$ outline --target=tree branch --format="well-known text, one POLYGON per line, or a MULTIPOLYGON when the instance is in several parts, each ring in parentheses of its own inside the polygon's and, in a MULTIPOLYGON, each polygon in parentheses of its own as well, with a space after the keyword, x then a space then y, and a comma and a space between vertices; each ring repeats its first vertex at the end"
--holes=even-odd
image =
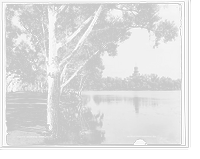
POLYGON ((45 32, 43 22, 43 16, 42 19, 42 24, 43 38, 43 45, 45 53, 44 57, 45 55, 45 63, 47 67, 48 61, 48 55, 45 42, 45 32))
POLYGON ((86 38, 87 38, 94 26, 102 10, 102 6, 100 6, 95 15, 93 20, 88 28, 79 41, 73 51, 76 51, 83 43, 86 38))
POLYGON ((83 22, 83 23, 71 36, 66 39, 65 44, 69 43, 72 39, 73 41, 73 39, 83 28, 86 24, 89 24, 87 23, 91 20, 92 16, 90 16, 87 20, 83 22))
MULTIPOLYGON (((42 3, 42 10, 43 14, 42 12, 43 15, 42 16, 46 15, 45 14, 45 9, 42 3)), ((44 23, 44 17, 43 19, 43 23, 46 25, 47 28, 46 29, 50 28, 49 27, 49 23, 45 23, 47 24, 44 23)))
POLYGON ((27 28, 23 22, 22 26, 23 24, 24 29, 26 29, 26 31, 27 31, 35 37, 38 43, 42 49, 43 51, 42 45, 37 35, 36 35, 27 28))
POLYGON ((71 54, 66 57, 61 61, 60 66, 62 66, 74 53, 75 52, 79 49, 77 48, 80 48, 85 40, 88 36, 92 30, 100 14, 102 10, 102 5, 101 5, 96 12, 94 17, 88 28, 85 32, 81 38, 78 42, 76 46, 72 52, 71 54))
MULTIPOLYGON (((48 68, 48 59, 47 52, 45 44, 45 41, 44 43, 44 47, 45 47, 44 49, 40 41, 40 40, 37 35, 32 32, 26 27, 24 23, 22 23, 22 24, 26 31, 27 31, 35 37, 38 43, 41 48, 41 50, 46 60, 46 65, 48 68)), ((34 61, 34 63, 35 63, 35 62, 34 61)))
POLYGON ((38 6, 34 4, 35 8, 37 8, 37 9, 40 13, 41 11, 38 7, 38 6))
POLYGON ((131 27, 127 26, 123 26, 121 27, 114 27, 110 28, 112 27, 107 27, 100 29, 93 29, 92 32, 97 32, 106 31, 110 29, 120 29, 118 30, 123 29, 131 29, 131 27))
MULTIPOLYGON (((147 30, 148 28, 144 26, 140 25, 132 25, 130 26, 116 27, 113 28, 114 29, 128 29, 126 30, 134 29, 138 28, 145 29, 147 30)), ((111 27, 108 27, 100 29, 92 30, 92 32, 96 32, 105 31, 112 28, 110 28, 111 27)), ((152 29, 151 31, 153 31, 152 29)))
POLYGON ((79 79, 81 76, 79 74, 76 84, 74 88, 76 89, 74 90, 76 90, 79 80, 79 79))
POLYGON ((93 57, 95 56, 93 55, 95 55, 101 50, 97 50, 94 54, 91 55, 88 59, 84 61, 82 65, 80 65, 78 69, 70 76, 72 77, 69 77, 62 85, 61 83, 61 88, 68 84, 77 74, 81 69, 82 68, 83 68, 88 61, 93 57))
MULTIPOLYGON (((87 76, 87 74, 85 79, 84 80, 84 75, 81 76, 80 84, 78 90, 79 88, 78 92, 78 96, 81 97, 81 93, 85 84, 85 82, 87 79, 86 80, 87 76)), ((80 97, 80 99, 81 99, 81 98, 80 97)))
MULTIPOLYGON (((78 69, 71 75, 72 76, 68 78, 65 82, 61 84, 61 88, 68 84, 77 74, 87 63, 91 58, 92 58, 100 51, 109 44, 114 42, 115 41, 116 41, 121 37, 123 33, 121 34, 116 38, 111 41, 110 41, 106 43, 99 49, 92 54, 89 58, 84 61, 82 65, 80 65, 78 69)), ((65 71, 64 69, 63 71, 65 71)))
POLYGON ((116 7, 115 8, 115 9, 123 11, 131 12, 136 15, 139 13, 135 10, 131 9, 127 9, 116 7))
POLYGON ((64 5, 60 6, 60 8, 58 8, 57 12, 58 14, 63 11, 63 10, 66 6, 67 5, 64 5))

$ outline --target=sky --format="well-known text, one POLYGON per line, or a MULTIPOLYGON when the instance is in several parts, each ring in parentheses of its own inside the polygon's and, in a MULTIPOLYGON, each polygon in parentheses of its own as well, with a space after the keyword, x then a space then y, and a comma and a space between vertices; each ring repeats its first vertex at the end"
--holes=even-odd
MULTIPOLYGON (((103 57, 103 63, 105 67, 103 74, 104 77, 117 77, 124 78, 130 76, 133 72, 135 66, 137 66, 139 70, 140 74, 156 74, 161 77, 162 76, 169 77, 175 79, 181 78, 181 39, 180 34, 173 42, 163 43, 154 49, 152 39, 149 35, 149 33, 144 29, 137 28, 132 30, 132 34, 130 38, 124 42, 120 44, 117 50, 118 55, 114 57, 111 57, 106 54, 103 57)), ((162 5, 160 9, 159 14, 164 21, 166 19, 170 21, 174 21, 177 26, 180 27, 181 21, 181 7, 177 4, 170 4, 166 5, 162 5)))
MULTIPOLYGON (((124 78, 132 75, 135 66, 138 66, 140 74, 156 74, 161 77, 162 76, 169 77, 173 79, 181 78, 181 38, 179 35, 174 41, 160 44, 158 48, 153 48, 154 43, 152 42, 152 38, 147 31, 148 30, 138 28, 136 29, 132 29, 132 34, 130 38, 124 42, 120 44, 117 50, 117 56, 111 57, 106 54, 102 57, 105 69, 103 72, 103 77, 108 77, 106 76, 124 78)), ((164 20, 166 19, 170 21, 174 21, 177 26, 180 27, 181 21, 181 7, 177 4, 170 4, 166 5, 160 5, 159 16, 164 20)), ((23 30, 24 28, 20 25, 18 17, 14 16, 12 20, 13 24, 23 30)), ((30 47, 30 39, 23 34, 18 39, 17 43, 23 40, 26 40, 30 47)), ((120 16, 120 12, 115 12, 116 16, 120 16)), ((17 11, 15 14, 18 15, 17 11)))

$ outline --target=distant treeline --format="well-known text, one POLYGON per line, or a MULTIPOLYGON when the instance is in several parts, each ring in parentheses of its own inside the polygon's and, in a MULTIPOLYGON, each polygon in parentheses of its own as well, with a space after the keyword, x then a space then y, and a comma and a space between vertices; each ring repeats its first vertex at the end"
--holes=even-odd
POLYGON ((155 74, 147 75, 134 74, 129 77, 123 79, 121 78, 114 78, 110 77, 99 79, 99 81, 88 83, 85 87, 86 90, 105 90, 109 91, 120 90, 128 91, 141 90, 181 90, 181 81, 180 79, 174 80, 168 77, 157 77, 159 76, 155 74))

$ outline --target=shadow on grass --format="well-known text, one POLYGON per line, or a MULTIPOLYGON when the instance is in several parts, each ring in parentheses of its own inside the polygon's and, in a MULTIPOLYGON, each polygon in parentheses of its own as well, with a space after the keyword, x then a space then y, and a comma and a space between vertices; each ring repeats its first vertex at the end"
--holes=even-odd
POLYGON ((30 132, 34 132, 42 134, 46 132, 45 130, 38 129, 34 128, 30 128, 20 127, 18 130, 30 132))

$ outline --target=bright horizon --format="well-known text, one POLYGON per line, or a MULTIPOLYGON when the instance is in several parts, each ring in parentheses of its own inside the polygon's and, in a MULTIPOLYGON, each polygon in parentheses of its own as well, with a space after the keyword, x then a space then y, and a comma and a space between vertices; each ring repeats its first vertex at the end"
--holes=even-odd
MULTIPOLYGON (((173 41, 166 43, 161 43, 157 48, 153 49, 153 43, 149 34, 147 30, 142 29, 133 29, 131 37, 127 40, 120 44, 117 50, 117 56, 113 57, 109 57, 107 54, 102 57, 105 68, 103 72, 103 77, 117 77, 124 78, 132 75, 135 66, 137 66, 139 70, 140 74, 156 74, 159 76, 171 77, 169 78, 176 79, 181 78, 181 39, 180 35, 173 41)), ((180 27, 181 21, 181 12, 180 7, 177 3, 173 5, 171 4, 169 5, 162 5, 161 9, 159 13, 163 20, 167 19, 168 21, 174 21, 177 26, 180 27)))

